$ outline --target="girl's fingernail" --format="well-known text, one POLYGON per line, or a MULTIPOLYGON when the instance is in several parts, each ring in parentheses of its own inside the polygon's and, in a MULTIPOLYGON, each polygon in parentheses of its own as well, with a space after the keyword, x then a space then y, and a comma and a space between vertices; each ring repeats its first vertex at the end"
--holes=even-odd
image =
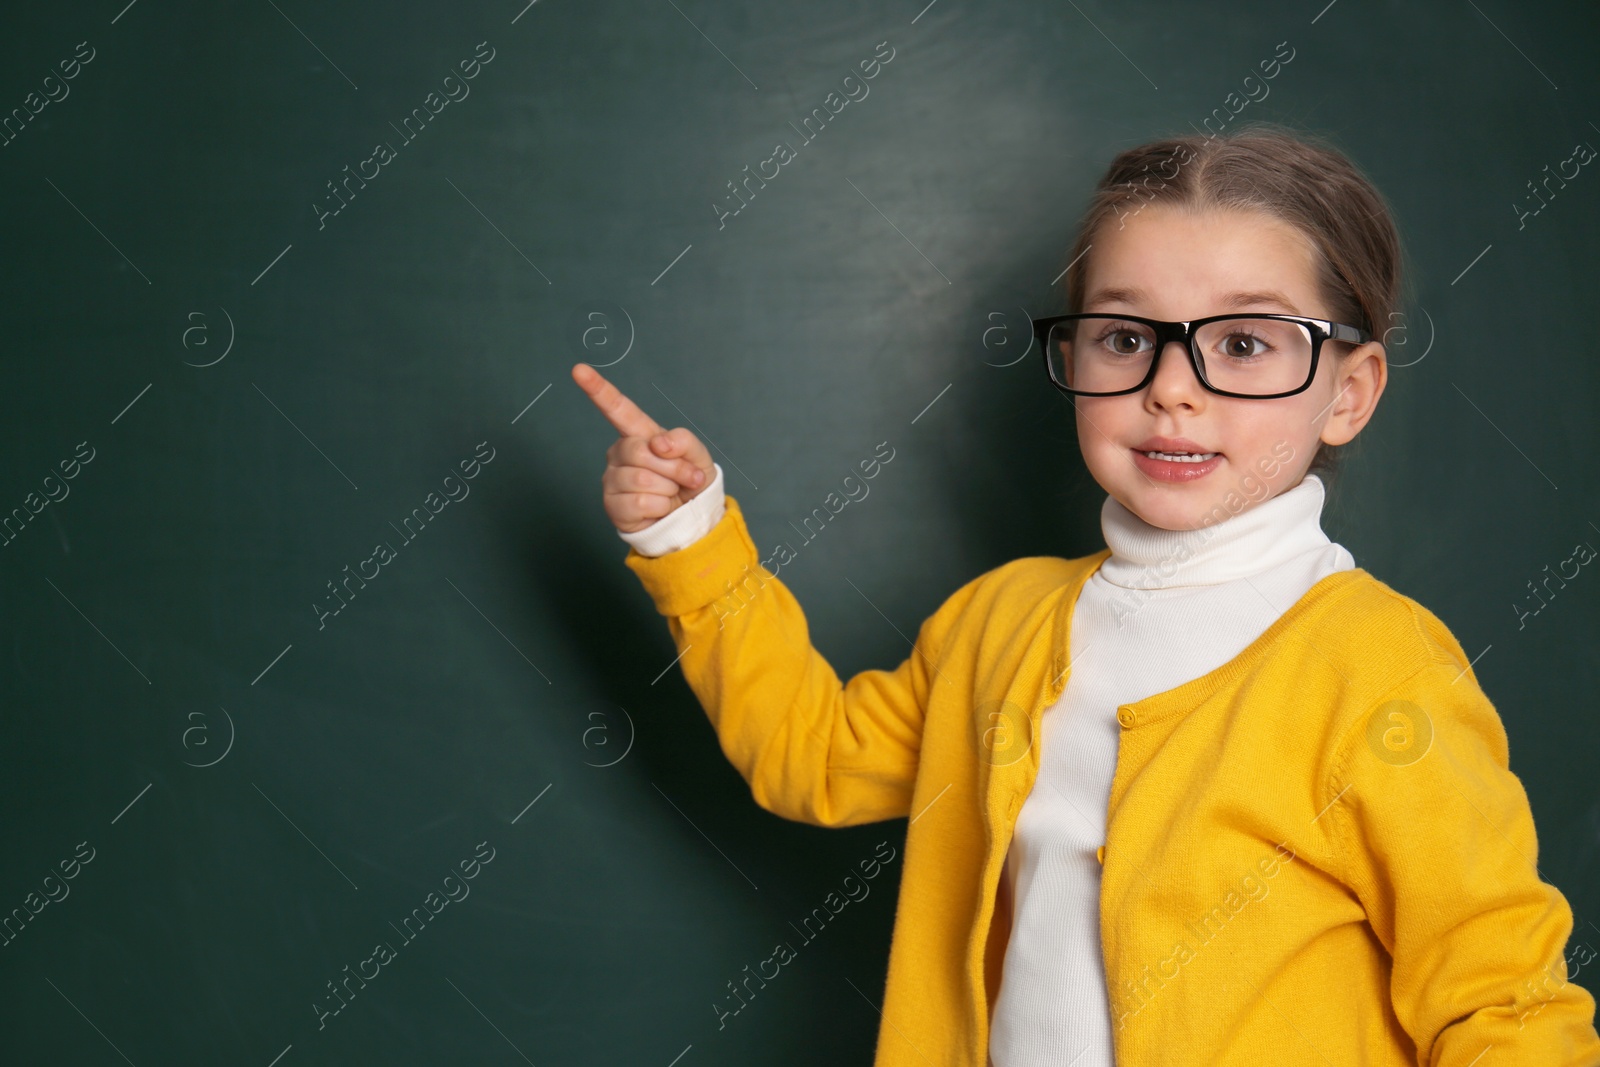
POLYGON ((692 483, 697 486, 704 482, 704 475, 703 471, 697 470, 692 473, 692 483))

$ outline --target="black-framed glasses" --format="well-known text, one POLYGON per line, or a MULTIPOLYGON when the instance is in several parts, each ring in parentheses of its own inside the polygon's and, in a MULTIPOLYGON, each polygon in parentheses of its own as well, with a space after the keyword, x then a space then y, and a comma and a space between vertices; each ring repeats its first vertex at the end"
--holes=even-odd
POLYGON ((1319 319, 1273 313, 1231 314, 1176 322, 1126 315, 1087 313, 1032 319, 1034 335, 1042 343, 1048 376, 1056 389, 1073 396, 1115 396, 1141 391, 1152 381, 1167 343, 1183 343, 1198 381, 1210 392, 1236 398, 1271 399, 1296 395, 1311 386, 1323 343, 1329 339, 1357 344, 1369 342, 1371 334, 1362 328, 1319 319))

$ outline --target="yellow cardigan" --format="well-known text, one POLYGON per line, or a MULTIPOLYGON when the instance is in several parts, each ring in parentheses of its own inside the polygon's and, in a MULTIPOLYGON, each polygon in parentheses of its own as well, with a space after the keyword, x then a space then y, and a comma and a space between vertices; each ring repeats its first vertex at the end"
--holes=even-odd
MULTIPOLYGON (((1574 918, 1565 897, 1538 874, 1535 828, 1522 783, 1509 769, 1506 731, 1451 632, 1429 611, 1359 568, 1325 576, 1234 660, 1181 686, 1117 709, 1122 731, 1109 804, 1099 909, 1117 1063, 1129 1065, 1307 1064, 1591 1067, 1600 1063, 1593 997, 1569 978, 1564 951, 1574 918)), ((731 496, 721 521, 696 543, 656 558, 629 551, 626 560, 668 622, 684 674, 758 806, 787 819, 833 828, 909 816, 875 1067, 982 1067, 1012 912, 997 887, 1016 816, 1038 772, 1040 717, 1067 685, 1071 613, 1082 585, 1107 556, 1019 558, 967 582, 921 625, 909 657, 894 670, 863 670, 844 683, 811 643, 801 606, 760 555, 731 496)))

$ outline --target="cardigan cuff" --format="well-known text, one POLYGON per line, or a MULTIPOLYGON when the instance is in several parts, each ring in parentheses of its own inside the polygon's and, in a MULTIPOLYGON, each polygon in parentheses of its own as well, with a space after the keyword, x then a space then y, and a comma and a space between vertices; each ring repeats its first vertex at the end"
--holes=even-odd
MULTIPOLYGON (((724 514, 707 533, 686 547, 654 557, 641 554, 631 546, 624 562, 639 578, 659 613, 667 617, 681 616, 706 606, 723 597, 752 571, 761 568, 758 551, 746 527, 741 509, 733 496, 724 496, 724 514)), ((768 580, 774 576, 763 572, 768 580)))

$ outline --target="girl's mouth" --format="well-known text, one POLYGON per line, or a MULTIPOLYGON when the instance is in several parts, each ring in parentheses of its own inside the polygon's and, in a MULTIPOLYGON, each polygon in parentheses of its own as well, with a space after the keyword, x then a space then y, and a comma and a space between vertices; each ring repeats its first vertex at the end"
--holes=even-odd
POLYGON ((1147 451, 1130 450, 1135 464, 1142 473, 1155 480, 1179 483, 1186 483, 1203 478, 1219 466, 1223 458, 1220 452, 1202 453, 1147 451))

